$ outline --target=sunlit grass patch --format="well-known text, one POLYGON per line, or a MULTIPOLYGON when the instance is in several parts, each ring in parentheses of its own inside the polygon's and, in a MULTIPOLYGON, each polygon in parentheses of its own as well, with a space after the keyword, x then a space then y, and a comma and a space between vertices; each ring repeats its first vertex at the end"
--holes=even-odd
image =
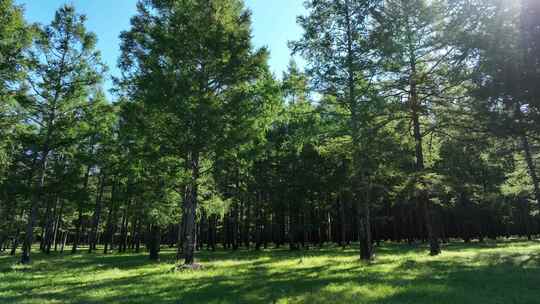
POLYGON ((396 303, 538 303, 540 292, 536 285, 540 280, 540 242, 507 241, 495 243, 479 244, 454 243, 447 245, 440 256, 430 257, 425 248, 396 244, 384 244, 378 248, 376 261, 369 263, 359 262, 357 248, 326 248, 292 252, 282 249, 257 252, 242 250, 235 252, 222 251, 198 253, 198 260, 205 268, 195 271, 170 271, 175 268, 174 250, 164 248, 159 263, 149 261, 145 253, 134 254, 52 255, 35 254, 33 264, 29 266, 18 265, 16 257, 0 256, 0 303, 175 303, 396 303))

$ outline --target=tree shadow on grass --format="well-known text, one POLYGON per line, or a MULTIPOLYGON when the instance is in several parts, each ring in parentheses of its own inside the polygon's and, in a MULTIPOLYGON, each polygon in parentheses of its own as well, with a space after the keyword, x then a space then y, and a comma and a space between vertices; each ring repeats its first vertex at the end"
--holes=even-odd
POLYGON ((367 268, 353 266, 345 269, 335 269, 327 266, 309 267, 300 269, 277 271, 261 265, 253 267, 250 271, 232 276, 225 275, 178 280, 169 280, 144 295, 133 294, 133 289, 123 286, 119 295, 104 298, 109 303, 155 303, 154 301, 161 303, 274 303, 286 299, 291 303, 450 303, 537 303, 540 293, 535 287, 540 275, 538 267, 528 272, 502 264, 497 266, 468 266, 446 261, 433 261, 420 264, 421 272, 416 275, 417 270, 405 270, 382 274, 371 271, 367 268), (380 290, 379 294, 371 293, 376 290, 380 290), (347 286, 340 290, 339 286, 347 286), (385 295, 384 290, 390 290, 385 295))
MULTIPOLYGON (((3 274, 0 278, 13 280, 24 279, 20 282, 15 281, 5 285, 0 282, 0 294, 9 293, 4 297, 0 297, 0 303, 22 303, 31 298, 37 303, 49 301, 63 303, 275 303, 384 303, 388 304, 419 303, 538 303, 540 292, 536 285, 540 280, 540 255, 496 252, 480 250, 466 259, 458 259, 444 256, 426 259, 421 256, 409 256, 399 259, 401 254, 423 252, 424 248, 412 248, 408 246, 385 244, 379 251, 379 260, 370 266, 353 259, 358 255, 354 248, 344 250, 333 248, 289 252, 285 250, 254 252, 241 250, 234 253, 222 251, 200 253, 199 260, 212 266, 198 272, 173 273, 164 270, 173 263, 156 264, 149 261, 145 254, 131 255, 86 255, 66 257, 36 257, 37 266, 26 273, 3 274), (80 281, 62 281, 59 289, 54 283, 55 278, 66 280, 70 272, 88 271, 88 275, 115 268, 119 270, 119 277, 80 281), (316 264, 303 263, 311 258, 323 258, 316 264), (240 262, 241 266, 235 263, 218 264, 224 261, 240 262), (58 264, 54 267, 39 265, 45 263, 58 264), (136 272, 143 267, 145 272, 136 272), (283 261, 287 266, 281 266, 283 261)), ((175 251, 163 250, 162 260, 173 260, 175 251)), ((463 250, 461 243, 447 247, 448 252, 463 250)))

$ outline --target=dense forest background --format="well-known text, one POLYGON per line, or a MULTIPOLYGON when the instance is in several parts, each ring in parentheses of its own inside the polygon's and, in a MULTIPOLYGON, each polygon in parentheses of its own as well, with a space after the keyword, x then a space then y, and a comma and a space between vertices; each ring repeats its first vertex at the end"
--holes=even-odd
POLYGON ((49 25, 28 24, 21 9, 10 0, 0 0, 0 251, 15 254, 22 248, 21 262, 28 263, 34 242, 42 252, 87 250, 124 251, 147 249, 151 259, 158 259, 162 244, 178 248, 177 258, 193 265, 195 251, 206 250, 288 246, 292 251, 332 243, 346 246, 359 242, 361 259, 372 260, 378 242, 428 243, 431 255, 441 253, 441 244, 455 238, 467 241, 522 235, 531 239, 540 232, 538 163, 540 147, 540 0, 305 0, 307 14, 297 18, 305 34, 297 41, 290 41, 291 54, 305 58, 305 68, 292 61, 284 75, 272 75, 267 64, 269 51, 252 47, 250 14, 241 0, 141 0, 130 30, 122 33, 121 77, 115 79, 114 100, 108 100, 102 86, 107 69, 95 47, 97 37, 85 28, 86 18, 69 5, 60 8, 49 25))

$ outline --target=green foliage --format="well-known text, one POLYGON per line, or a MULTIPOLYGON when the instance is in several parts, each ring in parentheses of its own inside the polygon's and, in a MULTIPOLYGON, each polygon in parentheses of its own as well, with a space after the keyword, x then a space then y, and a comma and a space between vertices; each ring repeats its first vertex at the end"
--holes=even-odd
POLYGON ((36 147, 46 154, 51 150, 70 144, 76 141, 78 123, 86 108, 92 106, 87 102, 91 95, 95 93, 105 69, 100 60, 99 52, 95 50, 96 36, 86 31, 85 26, 86 17, 76 14, 74 7, 70 6, 64 6, 57 11, 54 19, 50 25, 38 29, 32 47, 29 51, 29 74, 25 83, 28 88, 27 98, 23 102, 26 119, 37 125, 36 133, 36 147))
MULTIPOLYGON (((62 237, 75 248, 98 234, 108 250, 139 251, 142 243, 155 254, 160 244, 192 245, 178 249, 184 256, 204 245, 215 250, 217 244, 236 250, 254 245, 256 250, 288 244, 291 250, 335 243, 345 246, 360 240, 363 259, 366 246, 387 239, 410 242, 462 238, 466 241, 512 235, 533 236, 538 230, 538 200, 540 193, 537 162, 539 137, 537 51, 539 10, 534 1, 467 0, 313 0, 305 1, 306 14, 297 18, 304 34, 290 45, 292 52, 305 58, 305 68, 292 61, 280 80, 269 71, 269 50, 253 48, 250 12, 242 0, 140 0, 128 31, 121 33, 120 77, 115 81, 118 100, 107 100, 101 84, 106 70, 96 46, 97 37, 86 29, 86 17, 77 13, 71 4, 60 7, 50 25, 26 25, 20 8, 8 0, 0 0, 0 251, 38 234, 42 251, 49 252, 47 242, 59 245, 62 237)), ((320 297, 290 294, 282 300, 286 302, 317 301, 333 294, 322 287, 320 297)), ((422 262, 415 257, 391 269, 412 268, 422 262)), ((331 278, 318 283, 341 283, 326 272, 343 268, 315 268, 331 278)), ((372 295, 372 302, 406 300, 372 295)), ((279 300, 279 294, 269 299, 247 294, 245 300, 279 300)), ((375 284, 378 289, 399 293, 394 288, 375 284)), ((434 275, 425 271, 421 266, 418 275, 434 275)), ((355 301, 347 293, 343 301, 355 301)), ((333 261, 324 257, 325 267, 333 261)), ((271 254, 287 255, 278 250, 271 254)))
POLYGON ((30 28, 24 21, 22 9, 14 5, 12 0, 2 0, 0 3, 0 138, 3 138, 0 142, 0 183, 6 173, 6 171, 18 145, 16 138, 22 127, 21 120, 24 118, 19 115, 18 110, 17 101, 19 85, 18 83, 24 75, 24 69, 26 62, 24 55, 25 50, 29 46, 32 32, 30 28))

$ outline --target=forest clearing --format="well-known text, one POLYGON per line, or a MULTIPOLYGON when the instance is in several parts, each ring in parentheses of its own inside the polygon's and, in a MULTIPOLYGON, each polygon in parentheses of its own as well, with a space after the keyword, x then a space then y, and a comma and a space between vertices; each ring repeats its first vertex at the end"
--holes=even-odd
POLYGON ((540 165, 540 0, 72 0, 0 0, 0 303, 278 303, 540 303, 540 165))
POLYGON ((452 304, 459 303, 512 303, 529 304, 538 303, 540 292, 536 285, 540 278, 540 243, 514 240, 470 244, 452 243, 445 247, 444 254, 436 257, 427 257, 425 248, 400 244, 383 244, 377 251, 377 260, 369 265, 359 261, 354 247, 343 248, 335 247, 291 252, 285 249, 280 250, 270 249, 257 252, 242 250, 234 253, 222 250, 214 252, 202 251, 197 260, 205 265, 203 270, 174 272, 174 250, 163 249, 162 262, 150 262, 144 254, 80 254, 68 256, 38 254, 32 267, 16 265, 13 258, 0 256, 0 302, 5 303, 23 304, 156 303, 280 303, 375 303, 379 304, 430 303, 452 304))

